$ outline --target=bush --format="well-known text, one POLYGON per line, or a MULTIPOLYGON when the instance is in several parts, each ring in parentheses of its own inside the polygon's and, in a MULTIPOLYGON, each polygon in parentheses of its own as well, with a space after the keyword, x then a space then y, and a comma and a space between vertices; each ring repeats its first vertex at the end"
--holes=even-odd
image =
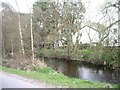
POLYGON ((41 50, 37 52, 37 57, 48 57, 53 56, 54 52, 54 50, 52 49, 41 49, 41 50))
POLYGON ((78 50, 76 53, 72 53, 71 56, 73 59, 80 59, 85 60, 89 60, 89 58, 91 54, 93 51, 91 50, 78 50))
POLYGON ((105 51, 105 50, 101 53, 100 58, 100 60, 107 62, 106 63, 111 65, 117 63, 118 61, 118 52, 114 50, 112 51, 109 50, 105 51))
MULTIPOLYGON (((70 53, 69 57, 72 59, 84 60, 88 60, 93 61, 93 60, 99 63, 104 64, 104 62, 107 64, 111 65, 115 65, 118 64, 118 53, 119 55, 118 50, 114 49, 113 50, 111 49, 106 48, 99 50, 99 51, 87 49, 88 50, 83 49, 85 50, 77 50, 77 51, 75 54, 74 52, 70 53)), ((37 53, 39 57, 56 57, 67 58, 68 55, 67 54, 64 49, 55 49, 57 50, 53 49, 43 49, 38 52, 40 53, 37 53)))

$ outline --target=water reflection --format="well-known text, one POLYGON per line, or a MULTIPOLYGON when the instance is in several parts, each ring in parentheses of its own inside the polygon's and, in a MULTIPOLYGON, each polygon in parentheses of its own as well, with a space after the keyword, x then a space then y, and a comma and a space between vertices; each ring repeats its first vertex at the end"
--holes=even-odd
POLYGON ((68 76, 73 77, 79 78, 92 81, 97 81, 109 83, 120 83, 120 72, 116 71, 112 71, 102 66, 99 66, 99 67, 95 65, 87 63, 80 62, 76 61, 69 61, 61 60, 49 59, 45 59, 45 62, 46 64, 59 72, 63 73, 68 76))
POLYGON ((79 74, 79 78, 86 79, 84 80, 97 81, 103 81, 104 77, 103 72, 102 70, 97 70, 90 68, 84 67, 80 67, 79 65, 78 70, 79 74))

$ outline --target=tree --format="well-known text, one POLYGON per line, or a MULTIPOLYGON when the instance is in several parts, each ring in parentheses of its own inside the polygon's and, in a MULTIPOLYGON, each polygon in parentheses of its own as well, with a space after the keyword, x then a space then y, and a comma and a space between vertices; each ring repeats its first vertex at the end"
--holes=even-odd
MULTIPOLYGON (((114 39, 111 38, 111 41, 113 40, 114 42, 113 43, 113 47, 115 42, 116 45, 118 42, 118 37, 117 39, 118 35, 117 32, 118 34, 118 28, 117 30, 118 26, 117 26, 120 21, 120 19, 117 17, 115 16, 118 15, 119 10, 120 10, 118 6, 119 5, 119 1, 116 0, 112 2, 110 1, 106 1, 106 3, 104 4, 106 4, 102 10, 101 11, 103 14, 103 18, 105 23, 106 21, 106 27, 107 25, 106 30, 108 30, 110 33, 109 34, 113 33, 111 34, 114 34, 110 37, 114 37, 112 36, 114 35, 116 38, 112 38, 114 39)), ((107 36, 104 38, 103 39, 107 38, 107 36)))
POLYGON ((16 12, 15 11, 12 7, 13 6, 8 5, 10 4, 2 3, 3 10, 2 11, 2 16, 3 14, 2 19, 2 27, 3 31, 2 29, 3 38, 4 46, 4 51, 6 52, 3 52, 7 54, 5 55, 9 55, 11 53, 13 56, 13 52, 16 51, 20 51, 18 50, 19 44, 19 38, 17 37, 18 35, 17 28, 18 24, 16 22, 18 21, 16 12))
MULTIPOLYGON (((34 15, 33 20, 34 28, 33 26, 34 30, 34 39, 36 40, 35 44, 37 44, 37 42, 40 42, 37 40, 41 40, 42 43, 39 43, 43 45, 44 48, 45 46, 45 41, 47 37, 48 33, 48 27, 47 27, 49 24, 49 22, 47 18, 49 18, 49 15, 47 11, 48 5, 48 3, 44 2, 36 2, 33 6, 33 11, 34 9, 33 13, 33 17, 34 15)), ((38 46, 40 45, 36 45, 38 46)))
POLYGON ((19 23, 19 29, 20 37, 21 47, 22 51, 21 49, 23 55, 25 55, 24 45, 23 42, 23 38, 21 25, 20 12, 20 11, 17 1, 15 0, 15 2, 18 8, 19 14, 18 13, 19 23))
POLYGON ((0 57, 1 61, 0 59, 0 65, 2 65, 2 55, 5 55, 3 54, 2 53, 2 12, 0 12, 0 28, 1 26, 0 31, 0 48, 1 54, 0 52, 0 57))
POLYGON ((30 17, 31 29, 31 43, 32 55, 32 63, 33 65, 35 61, 34 57, 35 59, 34 54, 34 47, 33 34, 33 25, 32 18, 32 14, 31 12, 30 17))
POLYGON ((63 30, 64 37, 66 38, 67 44, 67 51, 68 55, 74 50, 76 53, 77 46, 79 39, 81 36, 80 32, 81 26, 82 21, 84 18, 85 9, 83 4, 79 1, 77 2, 64 2, 63 7, 62 16, 62 20, 64 21, 62 21, 64 26, 62 27, 64 27, 63 30), (77 36, 75 44, 75 48, 73 50, 73 34, 74 36, 77 32, 77 36))
POLYGON ((74 46, 73 43, 73 36, 75 33, 79 33, 78 34, 76 42, 74 51, 75 50, 76 52, 77 48, 78 40, 80 36, 79 32, 83 18, 85 11, 84 5, 79 1, 77 2, 40 2, 38 1, 33 5, 34 9, 34 22, 35 26, 34 29, 38 32, 39 32, 42 42, 43 40, 43 44, 44 46, 46 41, 46 43, 48 42, 55 43, 53 44, 57 46, 55 47, 59 47, 59 43, 62 42, 60 43, 66 42, 67 48, 67 52, 69 55, 74 46))
MULTIPOLYGON (((3 14, 2 19, 2 30, 3 28, 2 32, 3 34, 4 50, 6 55, 9 55, 11 53, 12 56, 14 51, 15 54, 19 53, 20 54, 24 54, 22 53, 21 52, 21 38, 18 36, 20 36, 20 32, 18 26, 19 28, 19 23, 15 23, 19 21, 19 17, 18 19, 19 13, 14 10, 13 7, 8 4, 4 3, 2 5, 3 8, 2 13, 3 14)), ((20 13, 21 16, 20 16, 22 32, 23 41, 24 45, 24 49, 26 53, 25 55, 27 55, 31 56, 29 52, 30 52, 30 44, 31 46, 30 41, 30 15, 28 14, 20 13)))

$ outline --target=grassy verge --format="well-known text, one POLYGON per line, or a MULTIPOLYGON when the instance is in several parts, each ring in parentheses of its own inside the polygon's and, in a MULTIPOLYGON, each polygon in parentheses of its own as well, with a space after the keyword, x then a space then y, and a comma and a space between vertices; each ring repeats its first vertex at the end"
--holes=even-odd
POLYGON ((97 51, 88 49, 79 50, 78 49, 76 53, 72 52, 69 54, 69 57, 64 49, 56 49, 58 50, 52 49, 43 49, 41 50, 36 54, 40 57, 47 57, 49 58, 54 57, 58 57, 65 58, 70 57, 71 59, 78 60, 87 61, 93 63, 91 62, 95 63, 96 62, 98 64, 109 65, 107 66, 111 65, 110 66, 112 65, 114 67, 119 67, 118 62, 118 50, 114 49, 116 50, 111 51, 107 49, 97 51))
MULTIPOLYGON (((6 71, 7 72, 16 74, 24 76, 35 79, 39 80, 44 81, 47 83, 54 84, 54 85, 58 85, 71 88, 103 88, 108 86, 108 84, 97 82, 92 82, 84 80, 73 78, 71 78, 67 77, 60 73, 58 73, 49 67, 44 67, 46 68, 39 69, 36 71, 24 71, 22 70, 9 68, 3 67, 0 66, 0 70, 6 71)), ((117 88, 120 86, 118 85, 109 85, 115 88, 117 88)))

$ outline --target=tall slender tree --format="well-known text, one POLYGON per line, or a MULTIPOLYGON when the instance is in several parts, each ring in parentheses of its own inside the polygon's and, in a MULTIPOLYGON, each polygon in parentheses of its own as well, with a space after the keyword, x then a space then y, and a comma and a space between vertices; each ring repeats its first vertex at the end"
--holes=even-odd
POLYGON ((20 17, 21 19, 19 6, 16 0, 14 0, 18 8, 19 15, 18 13, 19 23, 18 21, 19 25, 19 30, 20 36, 21 48, 22 54, 25 55, 24 45, 23 40, 22 30, 21 25, 21 21, 20 17))

